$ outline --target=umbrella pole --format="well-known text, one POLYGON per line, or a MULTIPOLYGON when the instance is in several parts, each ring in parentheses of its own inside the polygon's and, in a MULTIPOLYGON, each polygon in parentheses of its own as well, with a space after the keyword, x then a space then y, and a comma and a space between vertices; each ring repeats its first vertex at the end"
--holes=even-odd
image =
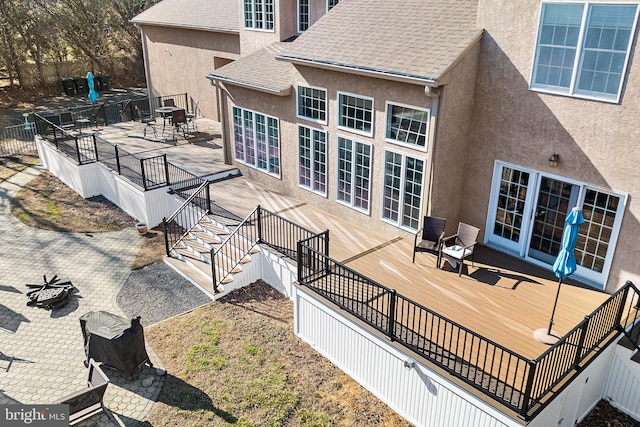
POLYGON ((555 313, 558 300, 560 291, 560 288, 562 284, 562 279, 560 279, 558 285, 557 291, 553 308, 548 328, 547 334, 551 336, 551 332, 555 313))

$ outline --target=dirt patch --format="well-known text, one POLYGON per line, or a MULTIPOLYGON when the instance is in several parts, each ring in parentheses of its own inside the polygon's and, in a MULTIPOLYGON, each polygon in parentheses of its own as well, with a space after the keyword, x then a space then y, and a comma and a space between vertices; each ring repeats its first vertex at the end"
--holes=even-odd
POLYGON ((151 326, 145 330, 146 339, 165 364, 168 376, 158 401, 146 418, 152 426, 238 425, 249 426, 408 426, 407 422, 347 375, 294 335, 292 302, 265 283, 259 282, 231 293, 220 300, 194 311, 151 326))
POLYGON ((29 226, 56 231, 70 232, 91 233, 123 230, 122 229, 135 225, 136 221, 102 196, 89 199, 84 199, 64 184, 57 178, 48 172, 44 172, 32 180, 18 192, 11 202, 11 211, 15 217, 29 226))
POLYGON ((35 153, 22 154, 4 157, 0 157, 0 183, 8 179, 12 176, 24 170, 29 166, 38 164, 39 162, 38 154, 34 152, 35 153))
POLYGON ((132 269, 133 270, 139 269, 150 265, 158 263, 163 261, 163 258, 166 252, 165 247, 164 233, 162 230, 161 225, 149 231, 143 235, 144 241, 139 251, 136 255, 132 269))
POLYGON ((640 427, 640 422, 623 413, 604 400, 601 400, 596 406, 576 427, 640 427))

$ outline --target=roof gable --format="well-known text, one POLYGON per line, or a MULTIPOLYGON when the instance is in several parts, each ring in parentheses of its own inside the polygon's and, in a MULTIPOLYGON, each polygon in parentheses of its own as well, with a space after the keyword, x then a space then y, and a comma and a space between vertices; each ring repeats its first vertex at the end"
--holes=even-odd
POLYGON ((342 0, 335 8, 320 19, 308 30, 288 46, 277 58, 309 65, 340 67, 346 70, 365 72, 430 81, 438 80, 482 34, 482 29, 476 24, 477 0, 342 0))
POLYGON ((130 21, 139 25, 152 25, 193 29, 211 31, 239 33, 239 0, 163 0, 135 17, 130 21))

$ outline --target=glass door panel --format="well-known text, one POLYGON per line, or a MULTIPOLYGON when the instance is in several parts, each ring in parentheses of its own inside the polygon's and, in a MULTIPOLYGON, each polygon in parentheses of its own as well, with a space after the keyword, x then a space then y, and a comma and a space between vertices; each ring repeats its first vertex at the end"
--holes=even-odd
POLYGON ((531 257, 552 265, 560 249, 566 216, 577 203, 580 187, 573 184, 543 176, 541 178, 536 202, 528 254, 531 257))
POLYGON ((495 183, 498 192, 490 222, 492 234, 488 237, 491 242, 513 251, 519 253, 523 243, 526 239, 525 232, 529 216, 526 215, 530 191, 531 177, 530 173, 506 166, 502 166, 495 183))
POLYGON ((586 189, 583 205, 583 215, 586 221, 580 228, 575 252, 577 264, 583 267, 598 273, 602 273, 604 271, 611 238, 614 231, 614 226, 616 217, 620 203, 620 197, 590 189, 586 189))

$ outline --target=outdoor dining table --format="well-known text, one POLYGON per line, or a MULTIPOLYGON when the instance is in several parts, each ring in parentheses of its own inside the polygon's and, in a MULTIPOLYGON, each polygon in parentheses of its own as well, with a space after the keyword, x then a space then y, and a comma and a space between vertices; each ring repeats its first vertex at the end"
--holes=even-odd
POLYGON ((165 129, 166 125, 167 118, 171 118, 173 112, 176 111, 180 110, 184 110, 184 108, 183 108, 175 106, 171 107, 162 107, 156 108, 155 113, 163 117, 163 134, 165 129))
MULTIPOLYGON (((167 119, 171 119, 172 115, 174 111, 184 110, 184 108, 176 106, 167 106, 163 107, 159 107, 155 109, 155 113, 163 117, 163 139, 165 131, 167 119)), ((176 138, 175 137, 175 127, 172 132, 172 139, 176 138)))

